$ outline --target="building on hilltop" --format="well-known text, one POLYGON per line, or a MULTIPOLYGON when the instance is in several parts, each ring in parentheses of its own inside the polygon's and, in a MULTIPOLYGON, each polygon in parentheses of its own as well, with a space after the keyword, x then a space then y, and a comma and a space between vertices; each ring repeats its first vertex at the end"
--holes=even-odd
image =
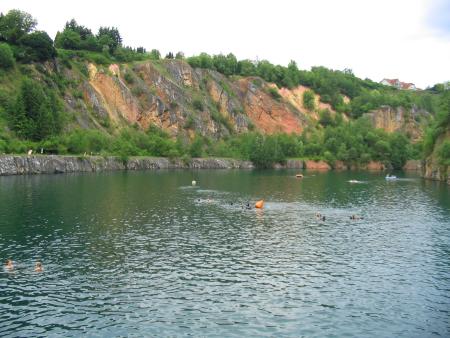
POLYGON ((412 83, 408 83, 402 82, 398 79, 387 79, 385 78, 380 82, 381 84, 397 88, 397 89, 406 90, 417 90, 418 88, 412 83))

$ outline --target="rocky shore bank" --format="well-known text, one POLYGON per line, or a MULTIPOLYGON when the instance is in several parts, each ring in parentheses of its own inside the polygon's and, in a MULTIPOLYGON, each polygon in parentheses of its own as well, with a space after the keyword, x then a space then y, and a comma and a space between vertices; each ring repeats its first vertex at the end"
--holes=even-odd
MULTIPOLYGON (((87 156, 36 155, 35 156, 15 155, 0 155, 0 176, 11 175, 48 174, 82 172, 92 172, 126 170, 147 170, 170 169, 253 169, 254 165, 250 161, 246 161, 234 159, 214 158, 193 158, 188 161, 184 161, 177 159, 172 160, 167 158, 147 157, 131 157, 125 160, 117 157, 87 156)), ((377 162, 371 162, 358 168, 354 167, 349 167, 340 162, 335 163, 334 167, 322 161, 316 161, 296 159, 288 159, 284 165, 275 165, 275 168, 302 169, 319 170, 353 170, 357 169, 364 170, 375 170, 377 171, 389 169, 382 164, 377 162)), ((403 169, 421 172, 425 178, 437 180, 447 180, 450 185, 450 180, 447 179, 450 175, 431 170, 429 165, 425 165, 420 161, 407 161, 403 169)))
POLYGON ((59 173, 88 172, 110 171, 125 170, 146 170, 169 169, 252 169, 253 165, 251 162, 232 159, 206 158, 195 158, 186 163, 181 160, 170 160, 166 158, 140 157, 133 157, 123 160, 117 157, 85 156, 61 156, 57 155, 39 156, 0 155, 0 175, 50 174, 59 173))

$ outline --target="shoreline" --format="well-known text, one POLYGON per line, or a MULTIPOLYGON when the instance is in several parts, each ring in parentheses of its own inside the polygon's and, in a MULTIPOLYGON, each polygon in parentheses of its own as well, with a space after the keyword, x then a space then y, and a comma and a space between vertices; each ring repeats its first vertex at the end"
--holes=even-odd
MULTIPOLYGON (((157 157, 131 157, 126 160, 113 156, 85 156, 63 155, 0 155, 0 176, 25 175, 70 173, 81 172, 124 171, 171 169, 252 169, 256 167, 249 161, 225 158, 193 158, 188 161, 184 161, 180 159, 172 159, 157 157)), ((322 170, 320 171, 335 170, 357 170, 380 171, 391 170, 378 162, 370 162, 361 166, 348 166, 339 161, 332 166, 323 161, 315 161, 304 159, 288 159, 284 165, 276 164, 272 167, 276 169, 322 170)), ((436 177, 425 177, 424 166, 422 161, 414 160, 409 160, 402 169, 408 171, 417 171, 421 173, 423 178, 432 179, 436 177)))
POLYGON ((187 163, 179 159, 169 160, 168 158, 152 157, 131 157, 126 160, 113 156, 76 156, 70 155, 66 156, 62 155, 0 155, 0 176, 23 175, 48 174, 54 174, 82 172, 120 171, 133 170, 185 169, 254 169, 252 162, 232 159, 210 158, 193 158, 187 163))

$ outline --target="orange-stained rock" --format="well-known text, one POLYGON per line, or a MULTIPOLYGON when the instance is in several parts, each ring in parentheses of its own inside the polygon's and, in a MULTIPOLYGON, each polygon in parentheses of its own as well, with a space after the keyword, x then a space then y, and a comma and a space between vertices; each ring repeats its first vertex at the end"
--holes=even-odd
POLYGON ((364 169, 369 170, 378 171, 382 171, 386 169, 384 164, 380 162, 374 161, 368 162, 364 169))
POLYGON ((267 134, 271 134, 279 132, 290 133, 300 133, 303 129, 302 122, 299 117, 285 102, 276 100, 269 94, 261 88, 253 83, 254 79, 250 78, 240 79, 239 82, 240 91, 243 98, 243 103, 245 111, 252 122, 256 127, 256 129, 267 134))
POLYGON ((422 161, 418 160, 408 160, 405 164, 402 169, 406 171, 421 171, 423 166, 422 163, 422 161))
POLYGON ((409 135, 413 141, 417 141, 421 139, 423 134, 424 128, 416 120, 427 120, 429 117, 429 113, 423 110, 413 107, 411 109, 407 110, 402 107, 395 108, 388 106, 381 106, 380 108, 371 111, 365 114, 371 121, 373 126, 376 128, 380 128, 390 133, 397 131, 401 131, 409 135))
POLYGON ((348 168, 348 167, 343 161, 337 160, 334 163, 333 168, 336 170, 347 170, 348 168))
POLYGON ((305 167, 306 169, 319 170, 330 170, 331 168, 329 164, 324 161, 318 161, 306 160, 305 163, 305 167))

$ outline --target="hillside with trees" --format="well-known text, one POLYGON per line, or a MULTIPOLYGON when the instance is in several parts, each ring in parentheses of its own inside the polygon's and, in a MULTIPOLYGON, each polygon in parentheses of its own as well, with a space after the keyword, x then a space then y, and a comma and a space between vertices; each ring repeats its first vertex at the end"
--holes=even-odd
POLYGON ((338 160, 353 166, 377 160, 395 168, 401 168, 406 160, 424 158, 435 151, 443 165, 449 165, 448 117, 448 89, 441 85, 422 91, 406 91, 382 85, 367 79, 359 79, 348 69, 341 71, 318 67, 301 71, 293 60, 287 67, 265 61, 239 60, 232 54, 186 56, 181 52, 170 52, 163 58, 157 49, 149 51, 142 47, 133 48, 123 45, 123 39, 117 27, 101 27, 96 33, 72 19, 57 33, 54 42, 46 32, 36 30, 37 20, 27 13, 12 10, 0 16, 0 153, 24 153, 29 149, 48 154, 94 154, 128 156, 158 156, 185 158, 207 156, 233 157, 252 160, 259 167, 267 167, 290 158, 323 159, 332 165, 338 160), (399 114, 401 122, 394 130, 378 129, 370 117, 375 112, 382 113, 385 106, 399 114), (425 138, 420 138, 426 128, 425 138))

